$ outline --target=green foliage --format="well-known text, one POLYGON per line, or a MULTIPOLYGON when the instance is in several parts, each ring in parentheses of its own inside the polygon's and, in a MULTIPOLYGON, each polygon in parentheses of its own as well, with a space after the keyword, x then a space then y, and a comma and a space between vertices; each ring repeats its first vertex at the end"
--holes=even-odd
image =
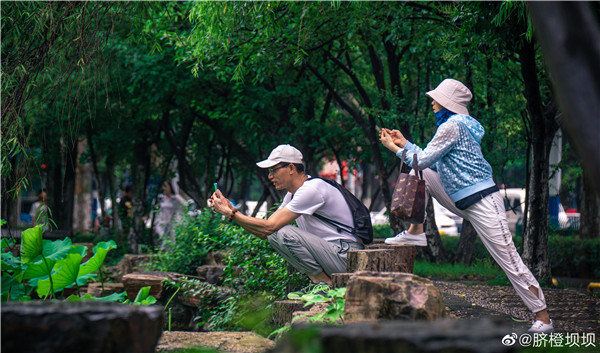
POLYGON ((155 256, 151 265, 154 269, 174 271, 184 274, 195 274, 195 269, 200 265, 209 252, 227 250, 228 255, 224 272, 224 286, 237 289, 237 296, 227 296, 228 292, 222 292, 216 286, 201 284, 188 280, 179 285, 171 284, 181 289, 185 295, 198 295, 203 298, 202 316, 195 319, 199 325, 208 324, 212 330, 237 330, 249 327, 264 333, 271 332, 270 328, 259 328, 264 320, 252 314, 258 312, 257 303, 263 303, 266 308, 270 302, 284 297, 287 292, 302 285, 306 281, 305 277, 295 271, 290 273, 286 261, 275 252, 269 243, 245 232, 241 227, 223 222, 220 216, 205 208, 200 215, 192 216, 186 215, 175 227, 175 243, 170 244, 165 251, 155 256), (251 315, 254 319, 250 320, 251 315))
POLYGON ((384 238, 391 237, 395 235, 393 229, 388 225, 376 225, 374 226, 373 227, 373 237, 376 238, 384 238))
POLYGON ((238 288, 249 293, 267 291, 278 298, 282 298, 293 288, 298 288, 306 282, 306 278, 293 269, 289 269, 286 261, 274 251, 268 242, 246 233, 240 226, 223 223, 220 229, 227 238, 227 245, 233 250, 227 260, 225 271, 225 280, 224 285, 228 285, 234 288, 238 288))
POLYGON ((171 271, 186 275, 195 275, 197 267, 201 265, 204 259, 209 252, 218 250, 222 250, 226 248, 228 239, 227 235, 220 231, 221 216, 212 212, 209 208, 203 210, 198 216, 185 214, 179 222, 174 226, 174 241, 167 239, 165 251, 162 251, 154 256, 152 261, 151 268, 162 271, 171 271))
POLYGON ((152 296, 149 295, 151 287, 149 287, 151 286, 141 287, 133 302, 132 303, 129 299, 125 300, 124 304, 126 304, 130 303, 134 305, 148 306, 156 303, 157 299, 152 296))
POLYGON ((21 239, 20 257, 15 257, 8 249, 13 240, 2 239, 2 301, 22 301, 31 300, 33 291, 41 298, 53 297, 54 294, 67 288, 83 286, 90 279, 96 276, 95 272, 99 270, 109 250, 116 248, 114 241, 102 242, 95 246, 93 250, 94 254, 88 261, 82 264, 81 260, 86 254, 86 248, 82 246, 76 246, 72 245, 70 238, 55 241, 43 240, 42 235, 42 226, 39 225, 23 231, 21 239))

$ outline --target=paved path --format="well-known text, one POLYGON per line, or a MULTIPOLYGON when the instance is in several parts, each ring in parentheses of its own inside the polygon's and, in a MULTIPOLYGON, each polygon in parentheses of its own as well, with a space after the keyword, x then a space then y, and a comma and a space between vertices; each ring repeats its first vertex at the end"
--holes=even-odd
MULTIPOLYGON (((523 303, 511 286, 495 286, 480 284, 473 285, 457 282, 434 281, 435 285, 440 289, 445 303, 450 309, 451 316, 461 319, 468 318, 493 317, 511 324, 515 329, 526 330, 534 316, 523 303)), ((595 333, 596 340, 600 341, 600 298, 582 290, 550 288, 543 288, 550 316, 553 320, 556 332, 571 333, 595 333)))

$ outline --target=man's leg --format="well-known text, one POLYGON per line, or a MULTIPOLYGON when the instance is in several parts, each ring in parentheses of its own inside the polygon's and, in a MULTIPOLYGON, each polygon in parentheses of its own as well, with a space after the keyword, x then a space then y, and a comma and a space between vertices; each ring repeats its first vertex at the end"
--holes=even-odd
POLYGON ((347 251, 353 249, 343 249, 338 243, 328 242, 296 227, 288 225, 282 228, 277 232, 268 236, 268 240, 275 250, 290 263, 293 267, 309 276, 314 283, 323 282, 331 284, 330 274, 334 273, 342 273, 346 271, 346 259, 347 251))

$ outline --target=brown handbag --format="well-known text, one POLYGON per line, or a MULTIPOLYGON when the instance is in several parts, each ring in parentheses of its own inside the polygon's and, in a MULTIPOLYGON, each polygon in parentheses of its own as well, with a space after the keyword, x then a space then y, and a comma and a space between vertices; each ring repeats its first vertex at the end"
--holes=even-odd
MULTIPOLYGON (((413 167, 417 175, 411 175, 407 173, 400 173, 396 183, 392 198, 391 207, 391 214, 401 219, 410 223, 417 224, 424 223, 425 217, 425 182, 423 178, 423 172, 418 167, 417 154, 413 154, 413 167)), ((400 172, 402 170, 407 150, 404 150, 401 157, 400 172)))

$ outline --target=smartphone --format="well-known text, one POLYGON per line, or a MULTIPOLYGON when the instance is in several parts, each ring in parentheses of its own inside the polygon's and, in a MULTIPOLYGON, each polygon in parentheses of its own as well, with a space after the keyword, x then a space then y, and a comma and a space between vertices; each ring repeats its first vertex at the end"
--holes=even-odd
POLYGON ((380 125, 380 129, 384 129, 384 125, 382 119, 380 115, 377 115, 378 120, 380 125))

